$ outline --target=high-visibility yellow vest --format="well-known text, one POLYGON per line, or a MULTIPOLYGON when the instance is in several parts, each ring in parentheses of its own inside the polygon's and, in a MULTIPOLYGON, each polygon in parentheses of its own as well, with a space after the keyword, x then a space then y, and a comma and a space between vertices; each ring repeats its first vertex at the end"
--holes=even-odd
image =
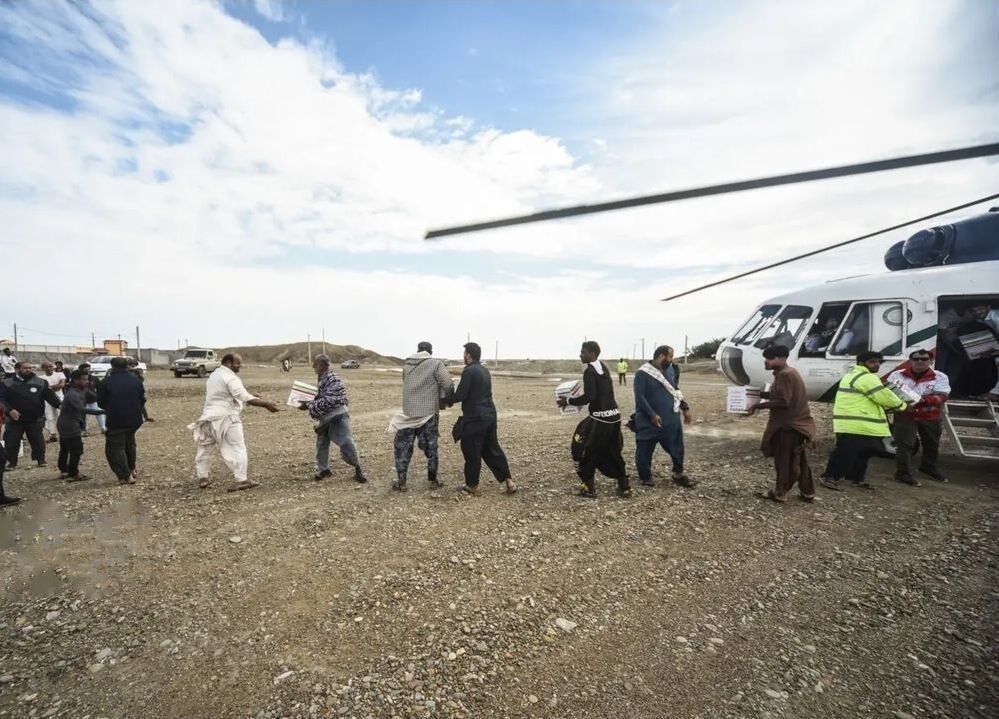
POLYGON ((879 437, 889 437, 891 433, 887 420, 885 409, 902 410, 907 405, 881 382, 880 378, 864 365, 857 365, 841 379, 835 399, 833 422, 834 432, 879 437))
POLYGON ((617 366, 618 374, 626 374, 629 368, 629 365, 627 361, 620 361, 617 366))

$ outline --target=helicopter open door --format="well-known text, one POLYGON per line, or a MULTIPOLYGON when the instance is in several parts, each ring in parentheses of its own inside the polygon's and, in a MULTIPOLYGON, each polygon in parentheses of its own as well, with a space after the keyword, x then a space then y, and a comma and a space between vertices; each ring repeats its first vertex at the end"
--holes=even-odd
POLYGON ((869 350, 881 352, 886 360, 897 359, 904 359, 905 355, 908 324, 912 317, 904 299, 880 299, 853 302, 846 313, 844 321, 826 351, 827 359, 844 359, 854 357, 861 352, 869 350))

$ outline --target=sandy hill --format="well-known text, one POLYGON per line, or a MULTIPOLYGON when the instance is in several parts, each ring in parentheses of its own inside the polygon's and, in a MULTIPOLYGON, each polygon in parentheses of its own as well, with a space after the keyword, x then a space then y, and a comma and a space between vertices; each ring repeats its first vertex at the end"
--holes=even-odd
MULTIPOLYGON (((238 352, 246 363, 278 363, 288 357, 294 364, 309 364, 308 356, 309 346, 306 342, 293 343, 276 345, 233 347, 221 349, 220 353, 238 352)), ((353 345, 338 345, 326 343, 326 352, 336 364, 354 358, 363 364, 402 365, 402 359, 383 356, 371 350, 353 345)), ((322 342, 311 342, 311 350, 314 355, 320 353, 323 348, 322 342)))

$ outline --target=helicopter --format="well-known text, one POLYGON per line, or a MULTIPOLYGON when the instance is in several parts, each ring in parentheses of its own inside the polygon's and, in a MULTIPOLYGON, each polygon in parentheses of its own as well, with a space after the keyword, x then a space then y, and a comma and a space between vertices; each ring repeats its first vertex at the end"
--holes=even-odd
MULTIPOLYGON (((720 345, 716 357, 720 371, 735 385, 764 387, 771 377, 763 366, 763 349, 782 344, 791 350, 791 363, 802 374, 810 400, 828 402, 834 398, 840 378, 854 365, 857 353, 872 349, 884 354, 883 377, 906 363, 909 353, 917 349, 936 353, 938 369, 965 382, 965 394, 986 393, 998 386, 999 346, 994 332, 968 313, 974 306, 999 311, 999 210, 999 206, 981 215, 919 231, 906 240, 893 244, 884 257, 888 272, 837 279, 768 299, 720 345), (975 340, 974 350, 959 343, 967 338, 975 340)), ((428 231, 425 239, 688 199, 999 154, 999 143, 735 182, 626 199, 558 209, 428 231)), ((946 423, 960 455, 999 460, 999 401, 963 398, 947 402, 946 423)), ((710 283, 663 299, 667 301, 998 198, 999 194, 992 195, 710 283)))

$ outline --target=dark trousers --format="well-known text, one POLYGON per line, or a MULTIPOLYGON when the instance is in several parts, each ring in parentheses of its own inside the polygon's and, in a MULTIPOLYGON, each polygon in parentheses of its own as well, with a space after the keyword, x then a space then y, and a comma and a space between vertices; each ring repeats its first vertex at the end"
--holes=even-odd
POLYGON ((438 471, 439 455, 439 415, 436 414, 421 427, 402 429, 396 432, 394 443, 394 459, 396 472, 403 481, 406 477, 414 449, 414 443, 424 453, 427 459, 428 475, 429 479, 435 479, 438 471))
POLYGON ((794 429, 784 428, 776 432, 770 441, 770 450, 773 455, 776 477, 774 493, 779 497, 784 497, 798 483, 800 495, 811 498, 815 493, 813 479, 806 453, 807 437, 794 429))
POLYGON ((0 443, 0 497, 6 496, 5 493, 3 481, 7 462, 7 455, 4 446, 0 443))
POLYGON ((11 469, 17 465, 22 439, 26 436, 31 449, 31 459, 42 464, 45 460, 44 418, 32 422, 22 422, 8 419, 5 425, 4 442, 7 451, 8 459, 11 469))
POLYGON ((627 385, 627 374, 625 373, 619 373, 619 385, 627 385))
POLYGON ((835 446, 830 455, 823 476, 828 478, 837 480, 843 478, 856 482, 864 482, 869 459, 880 454, 884 451, 883 439, 879 437, 842 433, 837 433, 835 446))
POLYGON ((464 475, 466 487, 476 487, 479 483, 482 462, 484 461, 498 482, 503 482, 511 477, 508 461, 498 441, 496 419, 475 418, 471 420, 465 419, 460 445, 464 459, 464 475))
POLYGON ((650 480, 652 475, 652 462, 655 449, 657 445, 662 447, 671 458, 673 474, 682 475, 684 471, 684 446, 682 426, 677 422, 675 426, 661 428, 659 436, 649 439, 636 439, 636 449, 635 462, 637 471, 641 480, 646 481, 650 480))
POLYGON ((79 473, 79 465, 84 449, 82 437, 59 437, 59 444, 58 468, 60 472, 71 477, 76 477, 79 473))
POLYGON ((592 417, 588 417, 578 424, 574 433, 571 448, 573 459, 576 464, 577 475, 591 492, 595 486, 595 475, 597 471, 607 477, 616 479, 618 488, 623 490, 630 486, 630 482, 622 455, 623 443, 620 420, 613 422, 607 422, 592 417))
POLYGON ((940 420, 917 422, 907 415, 902 413, 895 413, 893 427, 893 435, 896 446, 896 476, 911 476, 911 464, 915 453, 917 438, 921 446, 922 457, 919 467, 932 473, 936 473, 942 428, 940 420))
POLYGON ((108 464, 120 482, 126 480, 135 470, 137 452, 135 438, 137 428, 130 429, 108 429, 105 438, 105 452, 108 464))

